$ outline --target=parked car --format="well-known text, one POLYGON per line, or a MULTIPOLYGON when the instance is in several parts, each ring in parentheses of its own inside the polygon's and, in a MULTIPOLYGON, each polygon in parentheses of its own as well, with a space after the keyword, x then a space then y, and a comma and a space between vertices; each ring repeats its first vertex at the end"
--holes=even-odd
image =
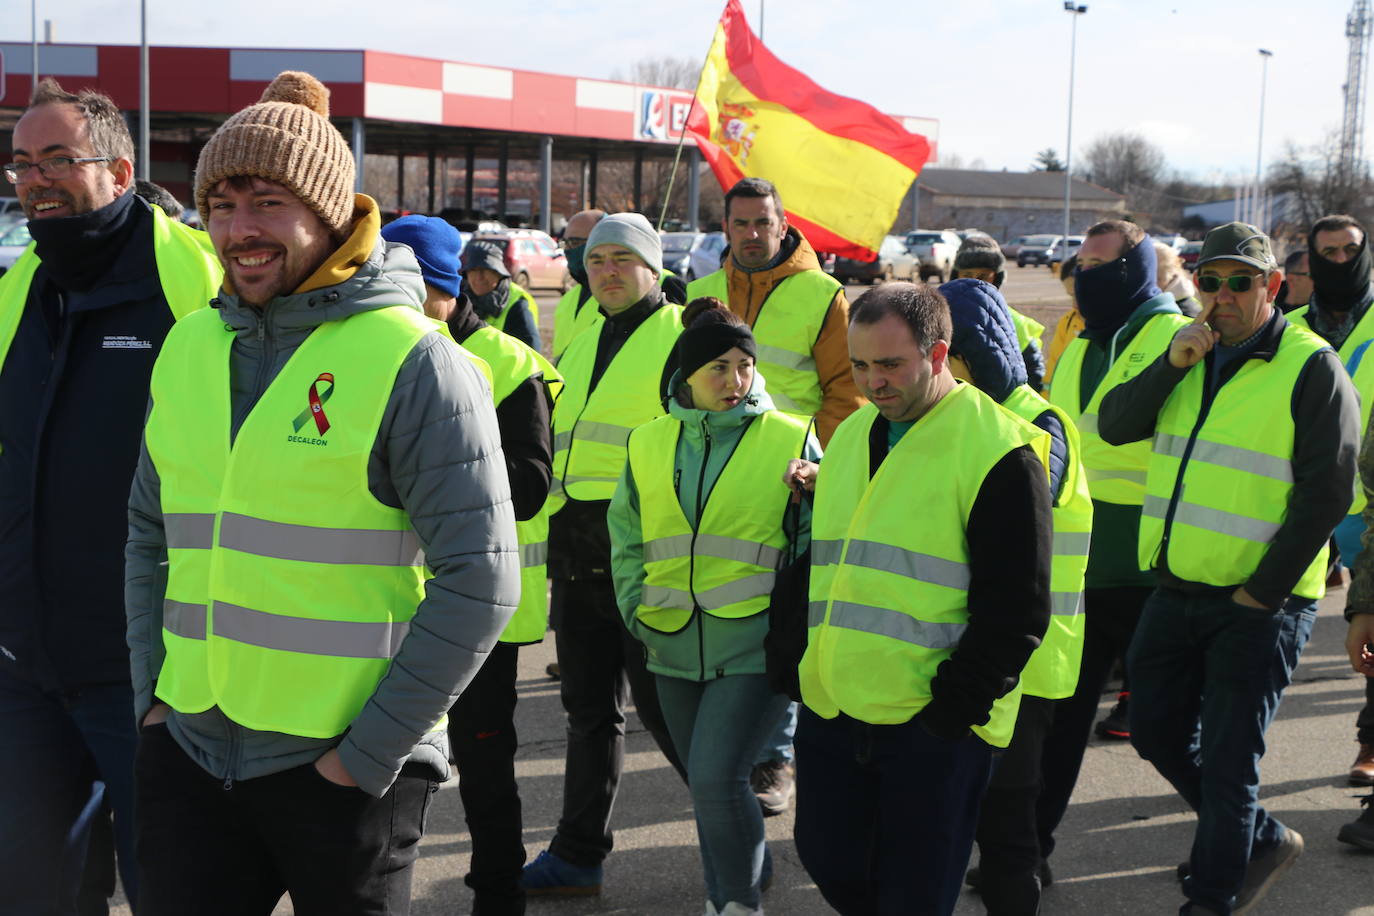
POLYGON ((664 266, 686 282, 705 276, 718 270, 721 265, 721 253, 726 246, 725 235, 720 232, 707 233, 682 231, 661 233, 664 266))
POLYGON ((942 283, 950 276, 955 258, 962 241, 956 233, 949 231, 917 230, 907 234, 905 241, 907 249, 918 261, 918 278, 923 281, 934 275, 942 283))
POLYGON ((6 272, 17 260, 31 241, 26 219, 0 231, 0 275, 6 272))
POLYGON ((23 219, 23 214, 22 207, 17 197, 10 197, 0 196, 0 221, 11 219, 23 219))
POLYGON ((1195 270, 1203 245, 1203 241, 1187 241, 1180 252, 1180 256, 1183 266, 1190 271, 1195 270))
POLYGON ((497 231, 480 231, 473 234, 472 239, 494 242, 503 249, 505 265, 515 283, 526 289, 549 288, 563 290, 571 288, 572 281, 566 265, 566 257, 550 236, 538 230, 522 229, 508 229, 497 231))
POLYGON ((1017 259, 1020 251, 1028 242, 1033 236, 1025 235, 1016 237, 1014 240, 1001 244, 1001 250, 1005 258, 1010 261, 1017 259))
POLYGON ((1048 263, 1053 249, 1062 239, 1060 235, 1046 234, 1039 234, 1026 237, 1016 257, 1018 267, 1024 267, 1028 264, 1043 265, 1048 263))
POLYGON ((1153 241, 1161 243, 1172 248, 1177 252, 1181 252, 1187 241, 1183 236, 1175 234, 1169 234, 1151 235, 1153 241))
POLYGON ((891 235, 884 237, 877 255, 871 262, 844 257, 835 258, 833 274, 841 283, 862 282, 870 284, 898 279, 914 280, 916 276, 918 259, 908 250, 903 237, 891 235))
POLYGON ((1057 242, 1051 250, 1048 260, 1048 265, 1052 268, 1062 263, 1068 257, 1075 256, 1085 237, 1078 235, 1067 236, 1066 245, 1064 241, 1057 242))

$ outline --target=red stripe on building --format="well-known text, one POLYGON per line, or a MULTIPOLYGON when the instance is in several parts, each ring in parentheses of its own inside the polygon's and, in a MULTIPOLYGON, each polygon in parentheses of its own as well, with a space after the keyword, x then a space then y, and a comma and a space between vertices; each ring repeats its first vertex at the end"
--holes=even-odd
POLYGON ((576 79, 517 70, 513 74, 513 94, 517 103, 513 108, 512 128, 516 130, 561 134, 571 134, 576 132, 576 79))
POLYGON ((445 93, 443 100, 443 122, 447 125, 496 130, 512 130, 512 113, 515 103, 511 100, 505 100, 445 93))
POLYGON ((424 58, 405 56, 382 52, 366 51, 364 55, 364 80, 368 81, 426 89, 440 90, 443 86, 443 61, 424 58))

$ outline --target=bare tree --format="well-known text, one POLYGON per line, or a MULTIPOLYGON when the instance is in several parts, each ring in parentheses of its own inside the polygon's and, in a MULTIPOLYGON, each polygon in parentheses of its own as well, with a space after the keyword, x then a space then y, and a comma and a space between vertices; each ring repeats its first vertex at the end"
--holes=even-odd
POLYGON ((1128 193, 1127 188, 1153 188, 1158 184, 1165 170, 1165 157, 1163 151, 1140 134, 1129 132, 1118 132, 1100 136, 1091 143, 1083 153, 1081 164, 1076 170, 1079 176, 1099 185, 1123 193, 1128 193))
POLYGON ((1333 132, 1322 142, 1305 149, 1288 142, 1284 156, 1270 167, 1267 182, 1269 193, 1285 196, 1284 217, 1293 224, 1292 231, 1305 233, 1307 226, 1323 215, 1335 213, 1349 213, 1368 226, 1374 216, 1374 183, 1365 169, 1359 169, 1354 172, 1341 168, 1338 135, 1333 132))
POLYGON ((692 90, 696 88, 701 68, 700 63, 687 58, 662 57, 644 58, 630 65, 627 72, 618 67, 614 68, 610 75, 610 79, 654 86, 692 90))

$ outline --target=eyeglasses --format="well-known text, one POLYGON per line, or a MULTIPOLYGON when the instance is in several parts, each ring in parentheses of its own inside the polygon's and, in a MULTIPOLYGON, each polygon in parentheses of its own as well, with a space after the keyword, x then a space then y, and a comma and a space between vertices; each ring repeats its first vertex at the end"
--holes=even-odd
POLYGON ((586 244, 588 238, 582 237, 565 237, 559 241, 559 247, 565 250, 580 247, 586 244))
POLYGON ((1252 287, 1254 280, 1262 278, 1265 274, 1241 274, 1222 277, 1210 274, 1203 274, 1198 277, 1198 288, 1204 293, 1215 293, 1219 291, 1224 283, 1232 292, 1241 293, 1249 291, 1252 287))
POLYGON ((13 185, 29 180, 28 175, 32 169, 38 168, 44 177, 51 180, 61 180, 70 176, 72 166, 79 164, 114 161, 114 157, 84 157, 78 158, 60 156, 48 158, 37 162, 14 162, 3 165, 3 170, 8 181, 13 185))

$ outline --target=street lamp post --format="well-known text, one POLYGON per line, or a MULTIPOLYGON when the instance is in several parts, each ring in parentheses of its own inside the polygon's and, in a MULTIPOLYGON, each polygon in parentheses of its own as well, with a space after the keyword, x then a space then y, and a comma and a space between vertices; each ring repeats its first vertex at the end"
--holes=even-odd
POLYGON ((1255 177, 1254 212, 1252 222, 1262 231, 1267 231, 1265 226, 1260 225, 1265 205, 1265 199, 1262 181, 1262 165, 1264 122, 1267 81, 1267 69, 1269 60, 1273 55, 1272 51, 1260 47, 1259 52, 1262 62, 1262 73, 1255 177))
POLYGON ((1076 26, 1079 16, 1087 12, 1088 7, 1070 0, 1064 0, 1063 8, 1071 14, 1072 23, 1071 32, 1070 63, 1067 130, 1064 170, 1064 249, 1067 258, 1068 240, 1071 224, 1071 172, 1073 101, 1075 77, 1076 39, 1076 26))
POLYGON ((140 96, 138 177, 151 181, 150 142, 150 123, 149 50, 147 36, 147 0, 142 0, 140 5, 141 23, 140 54, 140 96))

